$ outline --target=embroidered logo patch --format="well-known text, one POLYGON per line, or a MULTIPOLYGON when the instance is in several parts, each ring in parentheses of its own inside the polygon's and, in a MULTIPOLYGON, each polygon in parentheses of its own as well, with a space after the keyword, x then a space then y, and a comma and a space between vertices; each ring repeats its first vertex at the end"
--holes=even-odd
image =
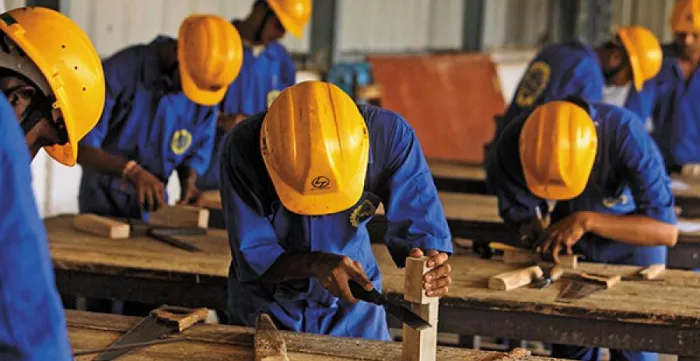
POLYGON ((516 103, 522 107, 527 107, 532 106, 545 89, 550 79, 551 69, 545 62, 534 62, 524 76, 519 87, 516 98, 516 103))
POLYGON ((188 130, 184 129, 176 130, 173 136, 171 142, 171 149, 175 155, 179 155, 183 154, 188 150, 192 143, 192 135, 188 130))
POLYGON ((354 208, 351 213, 349 219, 350 223, 353 227, 358 228, 360 223, 365 220, 371 217, 375 214, 377 210, 377 206, 373 202, 368 199, 365 199, 354 208))
POLYGON ((626 204, 628 200, 626 195, 624 194, 623 194, 618 197, 616 197, 604 198, 602 202, 603 204, 606 208, 612 208, 618 205, 622 205, 626 204))

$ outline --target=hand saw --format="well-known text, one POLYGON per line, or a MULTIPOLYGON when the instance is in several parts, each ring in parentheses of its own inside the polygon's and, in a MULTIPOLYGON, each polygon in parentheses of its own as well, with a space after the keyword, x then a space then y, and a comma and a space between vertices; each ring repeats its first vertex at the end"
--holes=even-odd
POLYGON ((183 331, 195 324, 204 321, 208 314, 207 308, 192 309, 169 306, 162 306, 150 312, 149 316, 145 318, 103 352, 96 357, 94 361, 110 361, 115 360, 120 357, 133 351, 133 348, 123 346, 138 344, 146 344, 150 342, 172 333, 178 333, 183 331))

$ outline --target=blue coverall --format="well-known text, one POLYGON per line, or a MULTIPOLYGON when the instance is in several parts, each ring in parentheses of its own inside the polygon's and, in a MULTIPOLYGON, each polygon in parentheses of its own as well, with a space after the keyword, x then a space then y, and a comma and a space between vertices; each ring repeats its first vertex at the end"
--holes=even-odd
MULTIPOLYGON (((596 125, 598 144, 596 159, 587 186, 581 195, 571 200, 557 202, 551 218, 553 224, 578 211, 590 211, 615 215, 640 214, 670 224, 675 224, 674 200, 670 188, 670 180, 665 171, 662 158, 655 144, 644 128, 643 121, 635 114, 625 109, 601 103, 590 103, 588 111, 596 125)), ((488 172, 498 198, 500 216, 508 223, 518 224, 529 219, 536 217, 535 208, 539 206, 544 215, 547 208, 544 200, 537 197, 530 192, 525 182, 518 147, 520 133, 526 118, 522 118, 515 121, 505 129, 491 154, 488 172)), ((667 247, 639 247, 623 244, 591 234, 586 234, 574 247, 575 252, 584 255, 588 261, 607 263, 645 266, 666 262, 667 247)), ((558 345, 553 345, 553 357, 587 360, 600 360, 600 349, 558 345)), ((631 361, 650 361, 658 359, 656 354, 641 352, 612 351, 614 360, 631 361)))
MULTIPOLYGON (((219 107, 220 114, 231 115, 241 114, 251 116, 267 110, 268 104, 278 92, 294 84, 296 70, 294 62, 284 47, 276 41, 265 46, 261 53, 256 56, 251 46, 244 46, 244 60, 239 74, 235 81, 230 85, 222 102, 219 107)), ((220 183, 219 165, 220 161, 223 139, 226 133, 223 129, 217 127, 214 151, 212 155, 209 167, 205 173, 197 179, 196 186, 201 190, 218 190, 220 183)))
POLYGON ((388 226, 385 241, 396 264, 402 267, 411 248, 434 249, 444 252, 452 252, 451 237, 432 177, 414 131, 399 114, 371 106, 359 106, 367 125, 370 138, 369 162, 363 195, 356 205, 345 211, 323 216, 305 216, 292 213, 282 206, 269 177, 261 156, 259 139, 264 113, 252 117, 235 127, 225 141, 221 164, 222 178, 221 192, 230 244, 233 256, 229 276, 229 311, 234 323, 252 326, 260 312, 270 313, 285 328, 301 332, 384 340, 389 340, 384 308, 361 301, 353 305, 331 295, 316 278, 278 283, 263 282, 259 279, 284 252, 325 252, 347 256, 361 263, 375 287, 381 290, 381 275, 370 245, 367 225, 380 202, 384 205, 388 226))
POLYGON ((686 164, 700 163, 700 72, 695 71, 686 82, 676 57, 673 45, 665 45, 664 49, 664 60, 661 70, 655 79, 659 93, 653 114, 654 128, 652 134, 659 147, 669 169, 677 169, 686 164))
POLYGON ((49 360, 68 361, 73 359, 68 338, 65 317, 61 302, 55 286, 53 270, 46 233, 35 203, 30 168, 30 156, 23 133, 13 110, 4 95, 0 95, 0 187, 3 191, 0 200, 0 361, 40 361, 49 360))
MULTIPOLYGON (((570 96, 575 96, 588 101, 602 102, 605 81, 603 71, 597 55, 593 48, 576 40, 547 46, 533 59, 521 81, 497 131, 497 135, 512 121, 528 114, 538 106, 550 101, 564 99, 570 96)), ((656 91, 653 83, 647 82, 640 92, 636 91, 633 86, 629 91, 625 105, 626 108, 634 112, 642 119, 647 119, 651 114, 656 91)))
MULTIPOLYGON (((203 173, 208 165, 213 147, 216 124, 216 107, 198 105, 188 99, 181 90, 172 85, 172 81, 159 65, 156 46, 161 42, 175 40, 165 37, 158 37, 148 45, 138 45, 124 49, 103 62, 106 82, 106 96, 104 112, 96 127, 82 140, 81 144, 102 149, 109 153, 120 155, 136 162, 166 184, 171 173, 181 164, 185 164, 199 174, 203 173)), ((110 216, 147 218, 147 212, 142 212, 138 204, 138 197, 133 187, 120 177, 83 168, 83 173, 79 196, 80 213, 93 213, 110 216)))

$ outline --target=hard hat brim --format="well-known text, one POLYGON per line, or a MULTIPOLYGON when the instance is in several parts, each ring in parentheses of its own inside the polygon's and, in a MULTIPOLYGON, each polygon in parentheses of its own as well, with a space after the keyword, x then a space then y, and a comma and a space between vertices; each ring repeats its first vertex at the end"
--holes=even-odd
POLYGON ((303 27, 299 25, 296 21, 283 12, 277 3, 273 2, 266 2, 271 7, 275 14, 282 24, 286 31, 290 33, 296 37, 300 39, 303 37, 303 27))

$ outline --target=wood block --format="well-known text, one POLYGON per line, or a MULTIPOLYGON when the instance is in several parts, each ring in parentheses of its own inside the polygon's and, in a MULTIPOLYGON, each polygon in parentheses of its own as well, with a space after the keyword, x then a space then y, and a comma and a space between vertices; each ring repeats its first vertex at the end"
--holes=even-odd
POLYGON ((129 224, 93 214, 78 214, 73 219, 73 227, 78 230, 92 235, 114 239, 125 239, 130 237, 130 228, 129 224))
POLYGON ((434 297, 429 297, 426 295, 426 291, 423 287, 423 275, 431 269, 427 267, 426 263, 429 257, 407 257, 406 261, 405 272, 404 299, 412 303, 425 304, 429 303, 432 299, 438 299, 434 297))
POLYGON ((254 339, 254 361, 289 361, 287 353, 287 347, 285 342, 269 315, 263 313, 258 318, 256 322, 256 329, 254 339))
POLYGON ((180 205, 175 206, 165 206, 157 211, 150 213, 148 222, 150 225, 168 227, 194 227, 207 228, 209 220, 209 210, 192 206, 180 205))
POLYGON ((222 202, 220 192, 221 191, 215 190, 213 191, 208 191, 202 192, 199 201, 199 205, 204 208, 222 210, 222 202))
POLYGON ((593 282, 604 286, 608 289, 618 284, 621 280, 621 275, 606 276, 608 275, 599 275, 595 274, 581 273, 579 276, 585 280, 593 282))
POLYGON ((643 280, 649 280, 656 279, 665 269, 665 264, 655 264, 641 270, 639 273, 643 280))
POLYGON ((530 284, 534 279, 543 277, 543 271, 540 266, 531 266, 529 267, 492 276, 488 280, 488 288, 495 290, 510 290, 530 284))
POLYGON ((421 330, 417 330, 407 325, 403 325, 402 354, 402 361, 436 361, 436 355, 439 299, 433 298, 426 304, 411 303, 411 307, 414 312, 430 323, 432 327, 421 330))

